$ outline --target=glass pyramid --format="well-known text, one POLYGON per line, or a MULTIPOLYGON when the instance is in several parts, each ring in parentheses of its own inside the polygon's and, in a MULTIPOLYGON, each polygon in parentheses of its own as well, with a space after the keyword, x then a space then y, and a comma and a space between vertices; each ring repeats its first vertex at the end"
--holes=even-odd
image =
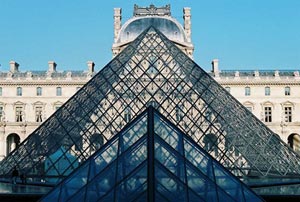
POLYGON ((208 154, 188 136, 184 134, 169 121, 151 107, 150 107, 129 124, 86 161, 82 165, 59 184, 49 193, 40 200, 44 202, 63 201, 150 201, 227 201, 236 201, 240 202, 245 201, 249 201, 254 202, 263 200, 242 183, 208 154))
POLYGON ((270 130, 203 70, 160 32, 154 27, 150 27, 142 33, 98 73, 83 87, 37 129, 15 150, 0 163, 0 178, 9 177, 15 165, 27 177, 27 181, 38 183, 56 183, 64 178, 87 159, 105 143, 112 138, 129 122, 136 117, 150 105, 157 109, 174 124, 188 135, 218 161, 235 175, 240 177, 257 176, 283 176, 300 174, 300 156, 294 152, 275 134, 270 130))

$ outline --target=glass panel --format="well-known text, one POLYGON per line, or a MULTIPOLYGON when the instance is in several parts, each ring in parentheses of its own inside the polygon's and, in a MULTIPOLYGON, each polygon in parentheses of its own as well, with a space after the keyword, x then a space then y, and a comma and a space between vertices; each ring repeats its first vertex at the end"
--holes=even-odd
POLYGON ((167 149, 159 143, 157 141, 155 144, 155 158, 166 168, 175 175, 182 181, 185 182, 185 174, 184 161, 182 157, 177 154, 173 153, 172 151, 167 149))
POLYGON ((156 116, 155 115, 155 119, 154 132, 160 136, 163 139, 171 146, 175 149, 178 149, 178 144, 179 138, 177 132, 169 127, 170 126, 167 126, 163 120, 156 116))
POLYGON ((105 146, 101 152, 93 157, 92 158, 90 161, 91 161, 91 167, 90 172, 89 179, 93 179, 95 176, 96 175, 102 171, 106 166, 117 158, 118 148, 118 138, 111 143, 106 145, 105 146))
POLYGON ((133 126, 126 130, 122 136, 123 142, 122 148, 120 151, 120 152, 124 151, 133 144, 142 136, 146 133, 147 129, 147 121, 146 123, 147 118, 148 117, 144 116, 139 120, 133 126))
POLYGON ((222 188, 225 192, 238 201, 243 201, 243 197, 242 192, 243 192, 241 182, 237 181, 238 180, 234 178, 224 171, 224 169, 214 163, 213 165, 216 182, 217 185, 222 188))
POLYGON ((187 201, 187 190, 185 190, 185 188, 182 183, 181 183, 176 179, 170 176, 172 175, 165 173, 167 171, 163 171, 160 167, 156 166, 155 169, 155 173, 156 187, 157 191, 170 201, 187 201))
MULTIPOLYGON (((90 182, 87 188, 87 192, 91 186, 92 190, 96 190, 97 193, 99 198, 105 195, 115 186, 116 174, 116 167, 117 163, 115 162, 114 162, 108 166, 98 175, 90 182)), ((91 197, 94 197, 94 195, 91 195, 91 197)), ((88 198, 87 201, 89 201, 88 198)), ((89 197, 88 195, 87 197, 89 197)))
POLYGON ((61 190, 60 199, 61 201, 65 201, 76 192, 85 185, 86 185, 89 172, 89 164, 86 164, 78 170, 77 171, 76 173, 72 175, 72 177, 65 181, 61 186, 62 186, 61 190))
POLYGON ((147 156, 147 143, 145 137, 142 143, 133 146, 135 147, 128 150, 120 157, 118 165, 118 179, 119 181, 123 179, 125 177, 137 167, 144 161, 146 160, 147 156))
POLYGON ((145 184, 147 179, 147 164, 145 163, 142 167, 137 170, 136 170, 129 176, 125 178, 127 179, 123 179, 120 185, 118 185, 116 192, 117 196, 116 201, 121 201, 119 202, 126 201, 133 201, 142 193, 147 189, 147 184, 145 184))
POLYGON ((198 149, 189 141, 185 139, 184 138, 185 157, 185 158, 201 171, 204 175, 208 176, 209 178, 213 180, 214 178, 212 171, 212 163, 210 159, 204 153, 198 149))

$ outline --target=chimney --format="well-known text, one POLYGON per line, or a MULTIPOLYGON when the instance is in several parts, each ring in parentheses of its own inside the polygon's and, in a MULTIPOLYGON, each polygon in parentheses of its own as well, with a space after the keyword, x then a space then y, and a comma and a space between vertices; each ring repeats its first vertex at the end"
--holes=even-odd
POLYGON ((13 73, 18 72, 19 71, 18 66, 19 68, 19 64, 18 63, 14 61, 10 61, 9 65, 10 63, 10 72, 13 73))
POLYGON ((117 38, 121 28, 121 22, 122 18, 121 13, 121 8, 114 8, 114 40, 115 44, 117 42, 117 38))
POLYGON ((184 21, 184 29, 188 42, 191 42, 191 8, 187 7, 186 6, 183 10, 183 15, 184 13, 183 17, 184 21))
POLYGON ((93 73, 94 72, 94 68, 95 64, 93 61, 87 61, 88 71, 89 73, 93 73))
POLYGON ((219 76, 219 60, 217 59, 213 59, 212 64, 212 72, 213 72, 215 76, 219 76))
POLYGON ((57 64, 53 61, 49 61, 48 63, 49 69, 48 67, 48 72, 52 72, 56 71, 56 68, 57 64))

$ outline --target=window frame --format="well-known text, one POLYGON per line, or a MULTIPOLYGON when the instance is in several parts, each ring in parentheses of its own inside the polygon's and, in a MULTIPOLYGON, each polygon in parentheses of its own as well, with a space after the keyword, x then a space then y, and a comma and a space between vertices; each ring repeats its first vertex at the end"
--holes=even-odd
POLYGON ((284 92, 285 96, 290 96, 291 94, 291 88, 288 86, 287 86, 284 88, 284 92))
POLYGON ((264 122, 267 123, 271 123, 272 121, 272 111, 273 111, 271 106, 264 106, 264 122))
POLYGON ((271 88, 268 86, 266 86, 265 89, 265 96, 270 96, 271 94, 271 88))
POLYGON ((248 86, 246 86, 245 89, 245 96, 250 96, 251 94, 251 88, 248 86))
POLYGON ((292 106, 284 106, 284 122, 289 123, 291 123, 293 119, 292 117, 293 115, 292 116, 293 110, 292 106))
POLYGON ((20 105, 16 105, 18 106, 15 106, 15 122, 20 123, 24 122, 25 121, 24 112, 24 106, 20 105), (18 110, 19 109, 21 110, 18 110))
POLYGON ((17 97, 18 96, 22 96, 23 94, 22 90, 23 92, 22 87, 18 86, 20 87, 17 87, 16 92, 17 97))
POLYGON ((43 106, 37 105, 39 106, 35 106, 35 122, 39 123, 43 122, 43 106))
POLYGON ((56 87, 56 96, 62 96, 62 87, 56 87))
POLYGON ((36 96, 42 96, 42 87, 37 87, 36 90, 36 96))

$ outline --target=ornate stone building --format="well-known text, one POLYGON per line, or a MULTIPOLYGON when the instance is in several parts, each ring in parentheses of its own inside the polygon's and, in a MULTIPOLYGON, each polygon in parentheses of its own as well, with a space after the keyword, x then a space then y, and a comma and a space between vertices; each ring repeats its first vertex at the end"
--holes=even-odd
MULTIPOLYGON (((19 71, 19 66, 16 62, 10 61, 10 72, 0 72, 0 160, 11 151, 33 131, 59 107, 93 76, 94 72, 94 63, 90 61, 86 63, 88 67, 86 71, 57 71, 55 62, 51 61, 48 63, 49 67, 47 71, 19 71)), ((295 150, 299 151, 300 115, 300 77, 298 71, 287 71, 283 70, 275 71, 221 71, 218 66, 218 60, 213 60, 210 75, 224 87, 259 119, 263 121, 268 126, 295 150)), ((183 26, 175 19, 171 15, 170 5, 159 8, 151 6, 142 8, 135 5, 133 17, 131 18, 122 25, 122 17, 120 8, 114 9, 114 42, 112 48, 114 57, 148 27, 147 25, 154 23, 156 28, 166 36, 190 57, 192 58, 194 49, 191 39, 191 17, 190 8, 183 8, 183 14, 184 24, 183 26)))
POLYGON ((300 78, 298 70, 275 70, 273 71, 269 70, 249 71, 245 70, 225 71, 220 70, 218 66, 218 60, 216 59, 212 61, 212 67, 211 76, 226 89, 259 119, 265 123, 271 130, 279 135, 283 141, 287 143, 295 150, 299 152, 300 150, 300 135, 300 78))
POLYGON ((11 151, 55 111, 67 100, 83 85, 94 75, 94 63, 90 61, 86 62, 88 67, 86 71, 56 71, 56 62, 50 61, 48 63, 49 67, 47 71, 29 71, 25 72, 19 71, 19 64, 14 61, 10 61, 10 72, 0 72, 0 157, 1 159, 11 151))

